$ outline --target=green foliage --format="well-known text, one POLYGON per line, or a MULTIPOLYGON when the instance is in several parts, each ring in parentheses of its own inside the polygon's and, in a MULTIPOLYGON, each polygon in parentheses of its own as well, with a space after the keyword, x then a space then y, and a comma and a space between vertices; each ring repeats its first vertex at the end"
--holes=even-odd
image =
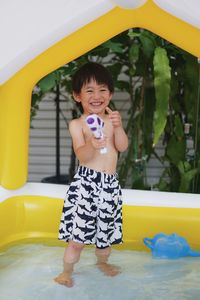
MULTIPOLYGON (((39 82, 36 90, 33 94, 32 103, 32 110, 35 115, 40 101, 47 91, 55 92, 55 88, 58 83, 65 96, 66 100, 70 108, 78 113, 78 108, 71 98, 71 78, 77 68, 88 61, 95 61, 105 64, 112 73, 116 89, 129 94, 129 102, 128 121, 126 127, 126 131, 129 137, 129 149, 120 156, 118 172, 122 186, 140 189, 150 189, 147 183, 146 172, 146 166, 150 158, 154 156, 163 165, 163 173, 154 187, 162 191, 187 192, 200 193, 200 138, 199 97, 200 75, 198 63, 196 58, 152 33, 141 29, 130 29, 106 42, 77 59, 48 75, 39 82), (156 145, 159 141, 163 143, 165 150, 163 157, 157 153, 156 145), (185 124, 189 125, 190 131, 185 134, 185 124), (189 142, 194 146, 189 147, 189 142)), ((115 103, 110 104, 115 110, 115 103)))
POLYGON ((156 47, 155 50, 153 59, 154 71, 154 82, 156 101, 156 108, 154 114, 154 138, 153 143, 156 144, 158 143, 160 137, 164 130, 167 120, 168 107, 169 99, 170 87, 171 75, 170 70, 169 61, 166 50, 160 47, 156 47))

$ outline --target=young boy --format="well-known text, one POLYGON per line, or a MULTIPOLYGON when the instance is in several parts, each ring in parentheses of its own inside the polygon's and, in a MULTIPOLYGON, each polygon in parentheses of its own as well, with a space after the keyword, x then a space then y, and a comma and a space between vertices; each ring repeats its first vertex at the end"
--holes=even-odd
POLYGON ((78 262, 85 244, 96 244, 97 267, 108 276, 115 276, 120 272, 115 266, 108 264, 108 258, 111 252, 111 244, 118 244, 122 242, 122 206, 121 191, 116 172, 118 153, 126 150, 128 146, 128 138, 122 126, 121 118, 118 111, 112 111, 108 106, 114 91, 112 77, 106 68, 99 64, 90 62, 81 67, 76 73, 73 78, 72 86, 74 99, 82 105, 83 113, 81 117, 70 122, 69 128, 75 153, 79 161, 79 167, 72 183, 70 184, 64 204, 59 233, 59 239, 69 242, 64 254, 64 270, 54 281, 69 287, 73 286, 72 275, 74 264, 78 262), (91 114, 97 114, 104 122, 104 137, 100 139, 95 138, 86 122, 86 117, 91 114), (104 155, 99 151, 106 146, 107 151, 104 155))

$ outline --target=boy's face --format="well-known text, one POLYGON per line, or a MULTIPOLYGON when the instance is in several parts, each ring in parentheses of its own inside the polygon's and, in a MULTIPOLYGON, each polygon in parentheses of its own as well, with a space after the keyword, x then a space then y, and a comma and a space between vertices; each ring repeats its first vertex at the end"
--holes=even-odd
POLYGON ((73 95, 76 101, 82 104, 83 110, 85 114, 102 114, 105 112, 105 108, 107 107, 112 97, 112 95, 109 90, 107 86, 107 85, 102 84, 98 84, 95 80, 91 80, 91 81, 85 84, 81 89, 81 91, 79 95, 75 94, 73 95))

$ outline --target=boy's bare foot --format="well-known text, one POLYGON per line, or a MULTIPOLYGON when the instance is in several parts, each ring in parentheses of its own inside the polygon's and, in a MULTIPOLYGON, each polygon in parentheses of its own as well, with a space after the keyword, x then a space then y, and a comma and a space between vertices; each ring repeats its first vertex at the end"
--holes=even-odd
POLYGON ((111 277, 118 275, 120 272, 121 274, 120 268, 114 265, 106 263, 97 263, 97 266, 101 272, 102 271, 105 275, 109 276, 113 276, 111 277))
POLYGON ((68 287, 73 287, 74 283, 70 275, 66 273, 62 273, 57 276, 59 277, 54 278, 55 282, 60 283, 58 284, 64 285, 68 287))

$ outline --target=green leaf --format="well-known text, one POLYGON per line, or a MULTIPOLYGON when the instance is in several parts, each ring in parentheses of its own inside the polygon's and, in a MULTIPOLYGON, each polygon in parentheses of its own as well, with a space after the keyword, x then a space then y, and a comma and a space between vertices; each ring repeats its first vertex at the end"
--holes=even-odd
POLYGON ((137 61, 139 56, 139 52, 140 46, 139 44, 134 43, 130 46, 129 51, 129 60, 131 64, 135 64, 137 61))
POLYGON ((181 180, 179 190, 179 192, 189 192, 190 188, 190 185, 193 178, 199 173, 200 173, 200 168, 196 168, 192 169, 191 165, 186 161, 180 161, 178 165, 179 173, 180 171, 181 180))
POLYGON ((44 78, 40 80, 38 84, 42 92, 45 93, 49 91, 55 87, 57 82, 57 76, 55 72, 53 73, 52 73, 44 77, 44 78))
POLYGON ((155 49, 156 45, 155 41, 151 33, 145 31, 141 33, 139 37, 140 40, 142 45, 142 50, 145 56, 149 59, 152 57, 155 49))
POLYGON ((107 46, 108 45, 103 44, 101 45, 96 48, 91 50, 88 54, 89 58, 91 56, 97 56, 102 58, 106 57, 109 53, 109 49, 110 50, 107 46))
POLYGON ((154 138, 153 142, 155 146, 157 143, 160 137, 164 130, 166 124, 167 118, 169 98, 170 91, 171 69, 169 65, 169 59, 168 59, 166 50, 162 48, 158 47, 155 50, 153 62, 154 68, 154 83, 156 99, 156 109, 154 115, 154 138))
POLYGON ((119 53, 123 53, 124 49, 124 45, 120 43, 111 41, 111 40, 108 41, 103 44, 104 47, 109 49, 113 52, 119 53))
POLYGON ((139 37, 141 33, 136 32, 132 31, 133 32, 129 31, 128 34, 129 37, 132 38, 139 37))
POLYGON ((162 177, 161 176, 159 181, 155 186, 155 188, 158 188, 160 192, 161 191, 170 191, 169 183, 162 177))
POLYGON ((154 89, 151 87, 147 88, 146 89, 144 97, 144 110, 142 119, 143 131, 145 133, 143 136, 143 140, 145 152, 148 155, 150 155, 152 151, 152 138, 153 120, 153 116, 155 108, 155 96, 154 89))
POLYGON ((114 80, 117 80, 119 75, 120 75, 120 74, 122 67, 121 63, 117 63, 119 62, 115 63, 114 63, 108 66, 107 67, 107 68, 110 72, 111 73, 114 80))
POLYGON ((175 136, 173 135, 170 139, 166 148, 166 154, 168 158, 173 164, 177 166, 179 163, 181 161, 185 159, 186 145, 185 140, 177 140, 175 136))
POLYGON ((181 140, 184 136, 183 123, 180 118, 180 117, 176 115, 175 118, 175 126, 174 131, 178 140, 181 140))
POLYGON ((63 76, 69 76, 71 77, 74 72, 74 69, 75 67, 73 63, 70 63, 66 65, 65 66, 60 68, 59 70, 60 70, 63 76))
POLYGON ((132 66, 130 74, 132 75, 130 76, 134 76, 136 71, 136 67, 135 65, 138 60, 139 56, 140 49, 140 45, 135 43, 133 43, 129 49, 129 60, 132 66))
POLYGON ((115 87, 122 91, 125 91, 129 93, 130 91, 130 86, 128 82, 126 81, 121 80, 117 80, 115 84, 115 87))

